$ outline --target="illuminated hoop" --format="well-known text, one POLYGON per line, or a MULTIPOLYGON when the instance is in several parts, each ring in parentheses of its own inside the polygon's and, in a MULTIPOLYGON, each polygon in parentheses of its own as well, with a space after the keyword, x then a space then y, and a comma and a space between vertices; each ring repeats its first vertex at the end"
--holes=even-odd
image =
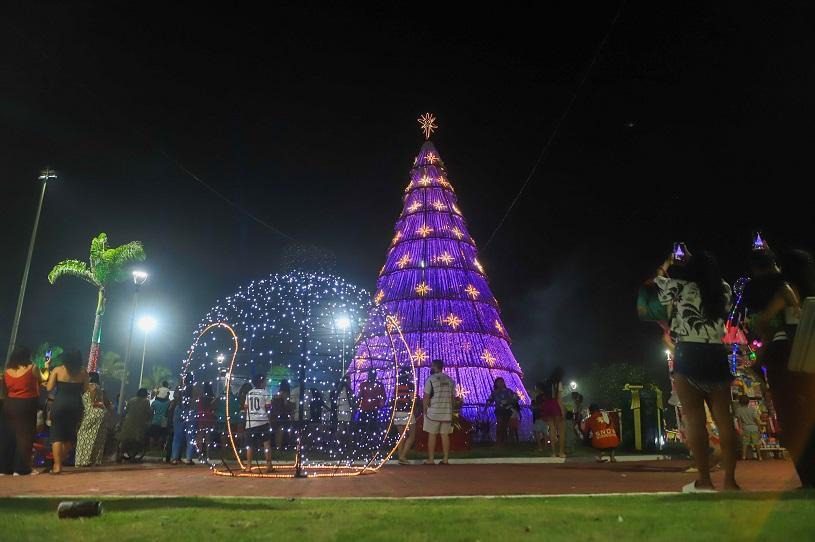
MULTIPOLYGON (((241 471, 236 472, 226 467, 213 466, 212 471, 215 475, 235 477, 266 478, 321 477, 352 476, 377 472, 390 459, 411 426, 410 419, 401 431, 390 450, 385 454, 381 454, 381 445, 363 465, 354 465, 353 459, 349 465, 317 465, 305 467, 307 473, 302 475, 301 453, 298 445, 294 464, 274 465, 274 472, 269 473, 252 470, 252 465, 245 466, 234 440, 228 399, 230 391, 233 370, 238 348, 238 339, 236 333, 228 324, 220 322, 211 324, 202 331, 194 343, 187 361, 188 365, 195 347, 202 336, 212 328, 218 326, 225 328, 231 332, 235 348, 226 375, 225 389, 226 397, 226 425, 230 446, 241 471)), ((414 391, 411 401, 410 411, 412 418, 416 400, 416 387, 417 379, 414 356, 405 339, 397 318, 391 315, 385 315, 386 331, 393 354, 394 374, 397 380, 400 368, 397 344, 402 344, 408 357, 414 391)), ((382 438, 386 439, 394 424, 396 410, 393 408, 382 438)), ((394 405, 397 398, 394 390, 394 405)))
MULTIPOLYGON (((216 322, 208 325, 198 334, 190 348, 188 356, 183 365, 184 373, 185 375, 189 373, 189 369, 192 357, 199 342, 212 328, 222 328, 227 330, 231 335, 234 346, 232 356, 230 362, 230 370, 235 361, 238 351, 239 343, 237 335, 233 328, 228 324, 224 322, 216 322)), ((230 441, 234 440, 230 429, 229 436, 230 441)), ((229 415, 228 406, 228 400, 227 403, 227 416, 229 415)))

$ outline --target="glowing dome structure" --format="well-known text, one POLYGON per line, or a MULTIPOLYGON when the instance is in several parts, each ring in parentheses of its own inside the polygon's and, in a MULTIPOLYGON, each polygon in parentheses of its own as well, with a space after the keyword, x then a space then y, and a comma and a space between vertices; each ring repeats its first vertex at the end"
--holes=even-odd
POLYGON ((345 425, 338 424, 332 409, 336 409, 334 393, 348 368, 354 342, 365 343, 367 338, 362 330, 366 320, 389 329, 389 333, 370 337, 369 347, 382 357, 378 379, 391 391, 400 370, 407 369, 413 375, 409 352, 398 327, 384 310, 372 310, 369 293, 332 274, 300 271, 294 271, 254 281, 216 304, 199 323, 183 371, 187 382, 212 385, 220 407, 218 432, 227 436, 220 444, 221 465, 214 468, 218 474, 273 477, 349 475, 376 470, 391 454, 401 435, 393 425, 392 394, 379 411, 376 428, 361 429, 355 419, 345 425), (285 433, 285 450, 276 452, 274 473, 267 473, 258 465, 247 465, 243 458, 242 403, 253 377, 265 374, 268 393, 280 395, 281 382, 286 382, 291 390, 291 417, 279 426, 285 433), (327 409, 315 419, 309 408, 317 396, 322 396, 327 409))

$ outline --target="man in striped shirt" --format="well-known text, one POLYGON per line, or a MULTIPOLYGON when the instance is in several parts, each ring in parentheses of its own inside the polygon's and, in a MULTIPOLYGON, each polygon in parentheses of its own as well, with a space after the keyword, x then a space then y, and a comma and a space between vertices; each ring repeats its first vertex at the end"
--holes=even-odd
POLYGON ((433 360, 431 367, 431 374, 425 382, 424 387, 424 409, 423 430, 428 433, 428 458, 424 464, 435 464, 434 456, 437 433, 441 436, 443 455, 443 459, 440 464, 447 465, 450 445, 450 435, 453 431, 452 425, 453 405, 453 399, 455 388, 454 380, 443 372, 444 365, 442 360, 433 360))

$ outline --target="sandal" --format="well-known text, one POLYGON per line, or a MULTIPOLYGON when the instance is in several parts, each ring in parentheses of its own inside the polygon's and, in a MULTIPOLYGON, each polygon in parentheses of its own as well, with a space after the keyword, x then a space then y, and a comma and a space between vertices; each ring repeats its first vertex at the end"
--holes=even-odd
POLYGON ((449 461, 443 461, 445 460, 438 462, 438 465, 449 465, 449 461))
POLYGON ((410 461, 403 459, 399 458, 401 459, 398 459, 398 464, 403 465, 409 465, 411 464, 410 461))
POLYGON ((422 464, 427 465, 435 465, 435 461, 427 460, 426 460, 422 462, 424 463, 422 464))

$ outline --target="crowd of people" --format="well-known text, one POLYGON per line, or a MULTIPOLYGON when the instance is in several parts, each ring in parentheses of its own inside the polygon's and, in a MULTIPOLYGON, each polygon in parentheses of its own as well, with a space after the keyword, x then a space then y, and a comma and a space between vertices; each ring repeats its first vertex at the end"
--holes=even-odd
MULTIPOLYGON (((66 352, 60 366, 51 369, 49 359, 40 371, 26 347, 17 347, 8 361, 3 380, 1 430, 6 438, 0 439, 0 474, 38 474, 32 463, 34 457, 47 473, 60 474, 67 460, 77 467, 99 466, 107 458, 116 462, 140 460, 149 449, 171 464, 193 464, 196 457, 202 462, 210 461, 213 447, 227 446, 227 399, 234 436, 249 465, 256 461, 258 450, 270 467, 273 453, 292 446, 293 421, 302 419, 330 427, 330 435, 336 435, 339 456, 352 447, 364 446, 363 441, 376 442, 384 430, 383 411, 393 408, 392 430, 405 435, 395 452, 400 464, 409 464, 408 455, 417 437, 417 419, 421 421, 422 431, 427 434, 427 463, 436 462, 436 441, 441 440, 441 465, 448 462, 455 417, 458 407, 454 381, 444 372, 442 360, 433 361, 430 375, 417 397, 411 370, 403 369, 397 376, 392 405, 387 404, 386 388, 372 369, 354 392, 348 375, 339 380, 327 401, 321 391, 312 388, 301 419, 288 381, 280 381, 276 393, 269 392, 265 375, 257 375, 242 386, 237 394, 217 397, 210 382, 196 382, 193 374, 186 375, 185 382, 171 391, 166 381, 154 390, 139 389, 135 396, 125 402, 121 417, 100 385, 99 374, 86 371, 79 351, 66 352)), ((564 456, 565 431, 580 428, 579 402, 573 417, 562 401, 562 370, 557 369, 545 383, 539 383, 532 411, 540 451, 545 440, 551 439, 553 455, 564 456)), ((522 408, 517 394, 508 388, 502 378, 497 378, 486 405, 494 410, 496 446, 520 442, 519 429, 522 408)))
POLYGON ((166 438, 170 410, 169 391, 166 381, 153 392, 152 400, 148 399, 148 390, 142 388, 127 403, 124 417, 117 417, 115 406, 102 390, 98 373, 86 371, 80 351, 65 352, 60 365, 51 369, 51 359, 46 359, 42 370, 33 361, 30 349, 17 345, 8 359, 0 386, 0 475, 34 475, 43 472, 59 475, 68 461, 76 467, 90 467, 103 464, 107 450, 118 461, 137 458, 145 453, 150 438, 160 447, 166 438))
MULTIPOLYGON (((306 422, 329 426, 339 449, 360 446, 360 436, 380 435, 384 430, 382 411, 393 408, 392 429, 405 434, 396 451, 399 463, 406 464, 417 435, 417 419, 427 437, 427 463, 436 463, 437 437, 441 440, 441 465, 448 463, 457 405, 456 386, 440 359, 432 362, 431 372, 418 396, 410 370, 398 373, 392 399, 372 369, 354 390, 348 375, 338 380, 327 399, 319 389, 308 390, 309 400, 293 400, 289 382, 280 380, 276 393, 270 392, 264 375, 257 375, 228 397, 214 392, 211 382, 196 382, 192 373, 172 392, 167 382, 150 391, 142 387, 126 404, 121 418, 101 387, 98 373, 87 373, 79 351, 66 352, 59 367, 37 367, 28 348, 17 346, 7 361, 0 389, 0 474, 36 474, 35 460, 53 474, 60 474, 71 456, 75 467, 99 466, 108 455, 118 461, 139 459, 148 449, 159 450, 168 464, 192 464, 195 457, 207 462, 213 447, 226 446, 228 416, 249 467, 262 457, 271 470, 274 451, 291 445, 292 428, 306 422)), ((692 255, 683 245, 661 264, 650 283, 665 314, 666 340, 674 350, 672 381, 681 404, 682 422, 699 477, 683 489, 688 492, 713 491, 707 424, 708 411, 719 429, 725 490, 737 490, 736 467, 740 449, 742 459, 759 454, 761 420, 746 395, 734 403, 730 394, 733 371, 726 335, 736 304, 744 312, 742 327, 752 340, 765 375, 764 385, 781 428, 780 436, 805 487, 815 487, 815 416, 810 406, 815 398, 815 374, 789 368, 788 362, 801 316, 803 299, 815 296, 815 259, 800 249, 778 256, 765 244, 756 243, 750 254, 750 279, 737 296, 723 279, 714 255, 704 251, 692 255)), ((565 457, 569 438, 587 442, 597 451, 598 459, 615 461, 615 450, 621 442, 617 423, 595 403, 584 413, 581 394, 564 395, 563 370, 557 367, 546 380, 536 383, 530 408, 537 451, 550 449, 552 456, 565 457)), ((520 442, 519 427, 526 407, 501 378, 496 378, 486 406, 493 409, 496 447, 520 442)))

